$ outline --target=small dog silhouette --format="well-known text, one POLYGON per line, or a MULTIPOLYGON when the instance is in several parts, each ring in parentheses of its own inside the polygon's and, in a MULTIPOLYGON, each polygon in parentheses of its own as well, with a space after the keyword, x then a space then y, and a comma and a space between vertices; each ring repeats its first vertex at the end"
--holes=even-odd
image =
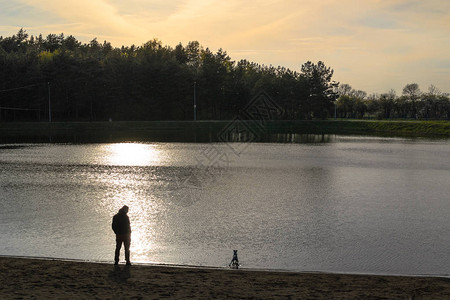
POLYGON ((239 250, 233 250, 234 254, 233 252, 233 257, 229 265, 230 268, 234 269, 238 269, 239 267, 239 261, 237 255, 237 251, 239 250))

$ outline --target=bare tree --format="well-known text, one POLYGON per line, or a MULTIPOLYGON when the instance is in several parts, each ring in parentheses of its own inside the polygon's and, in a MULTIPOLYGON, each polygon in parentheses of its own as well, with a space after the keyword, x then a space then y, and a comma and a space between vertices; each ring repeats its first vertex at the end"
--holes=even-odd
POLYGON ((351 90, 352 92, 352 87, 348 84, 342 84, 338 86, 337 90, 337 94, 341 95, 342 96, 350 96, 351 90))
POLYGON ((416 103, 419 99, 421 95, 421 92, 417 83, 410 83, 412 84, 408 84, 404 87, 402 92, 404 96, 406 96, 409 101, 410 101, 412 105, 412 109, 413 117, 417 119, 417 103, 416 103))
POLYGON ((431 84, 428 89, 429 96, 430 95, 434 96, 438 96, 442 95, 442 94, 441 90, 432 84, 431 84))

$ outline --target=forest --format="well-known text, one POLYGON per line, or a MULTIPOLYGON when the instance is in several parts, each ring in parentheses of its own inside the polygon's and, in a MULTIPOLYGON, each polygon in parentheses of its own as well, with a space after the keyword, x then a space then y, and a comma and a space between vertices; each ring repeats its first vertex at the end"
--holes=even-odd
POLYGON ((432 85, 423 93, 416 83, 407 83, 399 97, 393 90, 379 95, 353 89, 349 84, 340 84, 333 80, 333 69, 320 61, 316 63, 307 60, 298 72, 284 67, 267 66, 245 60, 233 61, 222 48, 214 52, 194 40, 186 45, 178 44, 175 48, 167 46, 155 38, 140 46, 113 47, 107 40, 101 43, 94 39, 88 43, 81 43, 73 35, 50 34, 46 37, 29 35, 24 29, 9 37, 0 37, 0 122, 15 121, 46 121, 169 120, 194 120, 194 99, 196 100, 196 120, 227 120, 237 116, 245 105, 258 93, 264 91, 285 111, 281 119, 292 120, 304 120, 334 118, 406 119, 450 119, 450 97, 432 85))

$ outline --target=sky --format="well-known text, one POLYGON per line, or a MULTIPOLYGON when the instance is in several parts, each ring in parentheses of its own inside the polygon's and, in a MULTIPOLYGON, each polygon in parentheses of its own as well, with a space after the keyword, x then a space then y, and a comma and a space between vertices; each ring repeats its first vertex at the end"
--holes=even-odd
POLYGON ((96 37, 99 42, 107 41, 116 47, 142 44, 157 37, 165 45, 174 47, 181 42, 184 46, 190 41, 197 41, 214 52, 222 47, 235 62, 244 59, 260 64, 286 67, 300 72, 302 63, 322 61, 334 70, 333 79, 369 93, 384 93, 393 89, 400 95, 403 87, 409 83, 418 83, 422 91, 426 92, 431 83, 443 92, 450 93, 450 0, 444 0, 319 0, 126 0, 0 0, 0 36, 13 36, 21 27, 31 35, 65 34, 74 36, 82 42, 88 42, 96 37))

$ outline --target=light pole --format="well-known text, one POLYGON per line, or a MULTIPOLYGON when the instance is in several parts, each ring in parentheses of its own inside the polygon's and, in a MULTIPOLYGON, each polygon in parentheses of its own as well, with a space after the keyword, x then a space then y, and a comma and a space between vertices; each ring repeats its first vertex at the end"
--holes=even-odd
POLYGON ((194 97, 193 99, 194 103, 193 101, 194 116, 194 120, 195 122, 197 118, 196 113, 196 81, 194 81, 194 97))
POLYGON ((47 82, 48 90, 48 95, 49 111, 49 122, 53 121, 51 119, 51 95, 50 86, 50 82, 47 82))
POLYGON ((334 119, 338 118, 337 117, 337 100, 335 100, 334 103, 334 108, 335 106, 334 113, 334 119))

